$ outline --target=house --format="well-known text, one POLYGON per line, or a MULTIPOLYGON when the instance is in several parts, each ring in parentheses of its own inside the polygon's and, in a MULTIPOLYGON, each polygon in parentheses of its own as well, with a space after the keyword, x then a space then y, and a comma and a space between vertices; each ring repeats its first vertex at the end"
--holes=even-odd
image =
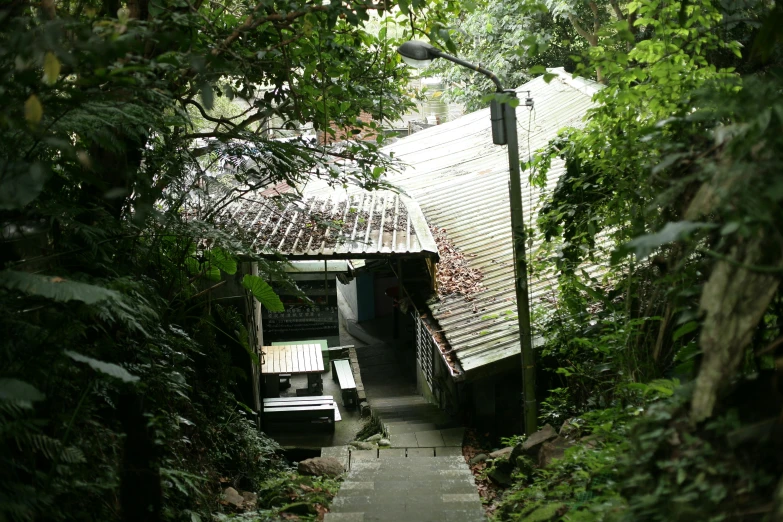
MULTIPOLYGON (((395 328, 414 332, 418 392, 451 414, 460 414, 467 423, 484 426, 498 436, 522 432, 520 347, 513 280, 507 149, 492 143, 489 109, 484 109, 401 139, 384 149, 400 160, 404 168, 388 180, 400 190, 370 192, 357 188, 335 189, 316 181, 303 188, 303 203, 272 197, 243 199, 226 208, 222 217, 248 233, 257 252, 272 259, 288 259, 300 288, 316 302, 317 309, 299 310, 295 297, 279 290, 291 305, 284 314, 271 314, 250 300, 247 308, 255 347, 271 341, 314 336, 328 338, 337 331, 337 307, 351 326, 379 317, 389 317, 395 328)), ((564 127, 579 126, 599 86, 554 68, 555 77, 548 84, 541 76, 518 88, 521 98, 529 91, 535 103, 533 110, 521 105, 517 110, 521 159, 547 144, 564 127)), ((554 292, 552 274, 533 274, 530 279, 531 305, 534 310, 546 304, 554 292)), ((523 202, 526 226, 533 226, 540 203, 541 189, 531 187, 527 173, 523 173, 523 202)), ((565 166, 554 161, 544 190, 553 190, 565 166)), ((528 254, 540 245, 531 244, 528 254)))
MULTIPOLYGON (((374 279, 374 274, 356 273, 357 269, 379 262, 383 264, 406 261, 433 267, 438 258, 437 247, 419 206, 413 199, 393 191, 369 191, 355 187, 347 191, 315 183, 303 189, 301 199, 285 199, 286 188, 281 186, 256 194, 250 194, 235 200, 221 211, 216 219, 233 230, 239 231, 257 254, 273 261, 286 260, 284 268, 301 293, 280 281, 269 281, 286 306, 284 312, 269 312, 243 290, 238 282, 244 274, 258 274, 257 263, 244 263, 231 283, 222 289, 219 295, 245 301, 233 303, 245 313, 250 345, 259 357, 260 347, 276 342, 310 339, 326 339, 329 345, 338 344, 337 276, 345 281, 356 276, 365 311, 374 307, 364 301, 364 295, 375 296, 374 287, 368 295, 363 284, 374 279)), ((242 396, 259 411, 261 394, 258 365, 252 365, 252 389, 243 390, 242 396)))
MULTIPOLYGON (((470 422, 493 428, 496 435, 522 433, 520 344, 516 311, 509 203, 507 149, 492 144, 489 108, 401 139, 385 149, 407 166, 390 181, 418 203, 441 248, 439 266, 449 261, 449 252, 457 253, 448 270, 464 272, 449 277, 461 276, 468 293, 445 295, 432 299, 432 289, 402 277, 401 284, 411 303, 410 316, 417 334, 417 367, 419 392, 449 412, 462 412, 470 422)), ((572 77, 561 68, 550 70, 557 75, 547 84, 541 76, 516 89, 523 99, 528 90, 535 103, 534 109, 518 106, 520 157, 523 161, 557 135, 559 130, 568 126, 579 126, 599 86, 591 81, 572 77)), ((528 182, 529 173, 522 173, 525 225, 534 227, 541 193, 528 182)), ((535 273, 530 279, 531 308, 545 306, 544 298, 552 294, 553 278, 535 273)), ((565 169, 562 163, 554 162, 548 174, 546 190, 552 190, 565 169)), ((528 255, 540 245, 529 245, 528 255)), ((433 278, 437 283, 438 266, 433 278)), ((403 272, 410 273, 416 269, 412 267, 403 272)))

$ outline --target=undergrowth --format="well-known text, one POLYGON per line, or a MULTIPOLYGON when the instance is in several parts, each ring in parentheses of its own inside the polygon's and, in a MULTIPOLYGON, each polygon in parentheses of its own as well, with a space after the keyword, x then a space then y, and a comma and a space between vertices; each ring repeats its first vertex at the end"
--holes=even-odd
POLYGON ((383 427, 380 421, 377 417, 371 416, 363 425, 361 429, 357 433, 354 440, 363 440, 371 436, 379 433, 383 433, 383 427))
POLYGON ((671 397, 655 401, 643 408, 633 406, 592 411, 584 415, 586 436, 566 450, 564 458, 554 461, 548 468, 536 470, 532 476, 515 475, 517 482, 504 493, 495 510, 495 519, 500 521, 537 522, 553 520, 576 521, 640 521, 673 522, 741 520, 775 520, 768 503, 774 496, 783 444, 769 432, 759 431, 757 425, 742 424, 740 410, 731 407, 700 426, 692 426, 685 415, 691 391, 691 386, 681 386, 671 397))

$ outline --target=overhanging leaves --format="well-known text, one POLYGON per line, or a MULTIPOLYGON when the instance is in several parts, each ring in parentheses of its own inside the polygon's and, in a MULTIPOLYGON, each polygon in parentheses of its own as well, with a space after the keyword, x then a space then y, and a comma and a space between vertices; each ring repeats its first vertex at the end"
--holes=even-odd
POLYGON ((235 274, 237 269, 237 263, 235 258, 228 252, 221 248, 214 248, 206 251, 205 255, 208 260, 213 266, 230 275, 235 274))
POLYGON ((44 394, 29 383, 16 379, 6 378, 8 379, 0 379, 0 400, 18 402, 28 407, 32 402, 40 401, 45 398, 44 394))
POLYGON ((133 375, 123 368, 115 364, 102 361, 76 353, 72 351, 66 350, 65 354, 77 362, 85 363, 95 370, 128 383, 139 381, 139 377, 133 375))
POLYGON ((20 291, 29 295, 43 297, 60 302, 79 301, 90 305, 105 301, 121 302, 122 298, 120 293, 100 286, 68 280, 55 276, 47 276, 10 270, 0 271, 0 287, 10 290, 20 291))
POLYGON ((19 162, 14 164, 0 164, 0 168, 4 167, 5 172, 0 180, 2 188, 0 192, 0 210, 9 210, 23 207, 35 199, 40 194, 49 175, 48 171, 38 162, 30 164, 19 162))
POLYGON ((688 238, 693 231, 704 229, 715 228, 717 225, 709 223, 684 221, 677 222, 669 222, 658 232, 637 237, 618 248, 613 254, 613 261, 615 262, 629 252, 633 252, 639 260, 645 259, 654 251, 662 246, 669 244, 676 241, 688 238))
POLYGON ((258 276, 250 275, 245 275, 242 283, 245 288, 251 291, 254 296, 264 307, 273 312, 280 312, 284 311, 284 306, 278 295, 274 291, 271 286, 258 276))

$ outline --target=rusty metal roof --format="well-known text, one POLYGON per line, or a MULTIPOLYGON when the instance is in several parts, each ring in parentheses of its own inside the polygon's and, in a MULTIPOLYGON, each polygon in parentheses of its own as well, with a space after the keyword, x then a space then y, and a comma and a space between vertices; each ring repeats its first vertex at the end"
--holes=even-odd
POLYGON ((259 194, 247 196, 226 207, 219 216, 220 221, 234 225, 250 234, 253 248, 260 254, 271 257, 281 255, 291 260, 338 259, 368 259, 395 255, 403 257, 437 257, 437 247, 419 206, 412 198, 390 191, 368 191, 355 188, 349 191, 322 187, 318 190, 304 191, 302 200, 280 197, 264 197, 259 194))
MULTIPOLYGON (((485 109, 402 139, 386 148, 409 166, 405 170, 390 180, 417 199, 430 225, 445 229, 450 241, 466 255, 470 267, 479 269, 483 273, 482 290, 467 299, 453 294, 431 304, 430 309, 457 359, 462 371, 467 372, 520 353, 514 284, 509 201, 507 148, 492 144, 489 109, 485 109)), ((540 77, 518 88, 518 92, 530 91, 536 103, 533 113, 521 105, 517 110, 519 130, 520 158, 524 161, 531 152, 542 147, 564 127, 580 125, 598 87, 592 82, 573 78, 561 69, 554 69, 558 76, 548 84, 540 77)), ((534 274, 530 279, 531 305, 534 309, 553 299, 554 285, 552 274, 534 274)), ((541 190, 530 186, 527 173, 522 173, 524 214, 526 227, 535 221, 540 204, 541 190)), ((546 191, 551 191, 564 171, 564 163, 555 160, 548 174, 546 191)), ((540 247, 539 239, 527 250, 529 258, 540 247)))

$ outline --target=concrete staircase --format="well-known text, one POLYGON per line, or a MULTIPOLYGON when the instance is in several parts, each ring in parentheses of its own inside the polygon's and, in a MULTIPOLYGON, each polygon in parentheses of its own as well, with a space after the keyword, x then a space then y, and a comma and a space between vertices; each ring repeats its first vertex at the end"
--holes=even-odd
POLYGON ((359 450, 347 447, 322 449, 322 456, 332 456, 341 460, 349 472, 323 521, 330 522, 473 522, 486 520, 472 474, 462 455, 462 443, 464 428, 460 427, 446 414, 416 394, 392 397, 371 399, 373 414, 380 420, 392 443, 392 447, 370 450, 359 450))
POLYGON ((417 448, 406 457, 393 456, 393 450, 380 450, 380 457, 351 459, 351 468, 338 494, 334 499, 323 522, 476 522, 485 520, 484 512, 470 470, 461 456, 433 456, 432 450, 425 458, 421 448, 417 448))
POLYGON ((486 520, 472 474, 462 455, 463 427, 438 408, 417 394, 415 375, 415 354, 405 352, 405 344, 391 345, 380 342, 371 345, 358 347, 356 351, 372 413, 381 423, 391 442, 391 448, 359 450, 344 446, 322 448, 321 456, 333 456, 341 461, 348 473, 324 520, 330 522, 474 522, 486 520))
POLYGON ((405 395, 401 396, 372 399, 371 403, 373 415, 379 419, 385 431, 388 435, 393 448, 461 448, 465 429, 444 412, 418 395, 405 395))

